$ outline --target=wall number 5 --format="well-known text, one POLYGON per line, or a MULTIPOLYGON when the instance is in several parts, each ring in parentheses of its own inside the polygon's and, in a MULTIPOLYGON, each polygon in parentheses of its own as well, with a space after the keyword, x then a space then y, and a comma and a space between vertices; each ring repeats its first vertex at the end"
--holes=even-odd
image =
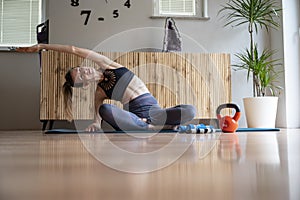
POLYGON ((119 13, 118 10, 114 10, 113 13, 113 18, 118 18, 119 17, 119 13))

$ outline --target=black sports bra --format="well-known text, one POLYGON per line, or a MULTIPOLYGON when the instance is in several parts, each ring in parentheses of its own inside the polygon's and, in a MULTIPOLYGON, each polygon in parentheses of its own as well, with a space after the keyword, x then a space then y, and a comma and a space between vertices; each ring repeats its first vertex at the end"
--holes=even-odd
POLYGON ((101 82, 98 83, 98 86, 102 88, 109 99, 118 100, 116 101, 121 101, 124 93, 129 83, 132 79, 134 77, 134 73, 124 67, 120 67, 122 68, 112 69, 107 69, 103 72, 104 78, 101 82))

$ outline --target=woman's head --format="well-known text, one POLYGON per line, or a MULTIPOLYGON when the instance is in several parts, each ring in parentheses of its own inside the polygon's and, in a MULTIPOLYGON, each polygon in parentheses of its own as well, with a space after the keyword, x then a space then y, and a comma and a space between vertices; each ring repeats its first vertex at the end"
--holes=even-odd
POLYGON ((99 81, 103 76, 104 75, 91 67, 81 67, 77 66, 79 67, 74 67, 72 68, 66 73, 65 78, 65 82, 63 86, 64 102, 66 106, 67 118, 70 122, 72 119, 72 101, 73 87, 80 88, 86 86, 88 86, 90 82, 99 81))
POLYGON ((80 66, 70 69, 66 75, 66 81, 70 82, 73 88, 74 87, 81 87, 89 85, 90 81, 91 82, 99 81, 101 79, 102 75, 102 73, 96 70, 92 67, 78 67, 80 66))

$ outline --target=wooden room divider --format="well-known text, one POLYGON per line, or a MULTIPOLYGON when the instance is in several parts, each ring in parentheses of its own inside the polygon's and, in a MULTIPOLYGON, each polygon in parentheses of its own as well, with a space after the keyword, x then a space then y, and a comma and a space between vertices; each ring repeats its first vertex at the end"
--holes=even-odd
MULTIPOLYGON (((216 108, 223 103, 231 102, 231 78, 230 55, 223 53, 202 53, 156 52, 130 52, 124 53, 118 52, 100 52, 104 55, 130 69, 145 82, 151 92, 158 100, 162 107, 168 107, 180 104, 193 104, 197 109, 197 118, 216 118, 216 108)), ((65 80, 64 78, 65 74, 71 67, 79 65, 97 67, 95 63, 89 60, 81 58, 71 54, 51 51, 43 51, 42 54, 40 108, 40 120, 66 120, 65 109, 63 102, 62 86, 65 80)), ((86 89, 75 89, 73 97, 73 115, 74 119, 93 119, 94 114, 93 99, 96 84, 86 89)), ((118 103, 110 100, 107 102, 122 106, 118 103)))

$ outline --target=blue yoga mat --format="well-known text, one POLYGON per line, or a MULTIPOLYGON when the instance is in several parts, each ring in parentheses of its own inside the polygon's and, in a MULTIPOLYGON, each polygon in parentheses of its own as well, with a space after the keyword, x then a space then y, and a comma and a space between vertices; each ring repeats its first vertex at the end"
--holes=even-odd
MULTIPOLYGON (((90 133, 83 130, 65 129, 53 129, 45 131, 45 133, 50 134, 57 134, 80 133, 90 133)), ((280 129, 278 128, 238 128, 236 132, 257 132, 274 131, 280 131, 280 129)), ((137 131, 132 130, 130 131, 126 131, 126 133, 155 133, 158 131, 137 131)), ((125 131, 97 131, 93 133, 125 133, 125 131)), ((163 133, 178 133, 178 131, 172 130, 161 130, 158 132, 163 133)), ((215 132, 221 132, 221 130, 220 129, 216 129, 215 132)))
MULTIPOLYGON (((102 131, 88 132, 84 130, 65 129, 64 129, 53 129, 45 131, 45 133, 52 134, 56 134, 63 133, 61 134, 74 133, 155 133, 158 131, 146 131, 136 130, 125 131, 102 131)), ((161 130, 158 132, 163 133, 174 133, 179 132, 174 130, 169 130, 165 129, 167 130, 161 130)))
POLYGON ((256 132, 271 131, 280 131, 280 129, 278 128, 238 128, 236 132, 256 132))

